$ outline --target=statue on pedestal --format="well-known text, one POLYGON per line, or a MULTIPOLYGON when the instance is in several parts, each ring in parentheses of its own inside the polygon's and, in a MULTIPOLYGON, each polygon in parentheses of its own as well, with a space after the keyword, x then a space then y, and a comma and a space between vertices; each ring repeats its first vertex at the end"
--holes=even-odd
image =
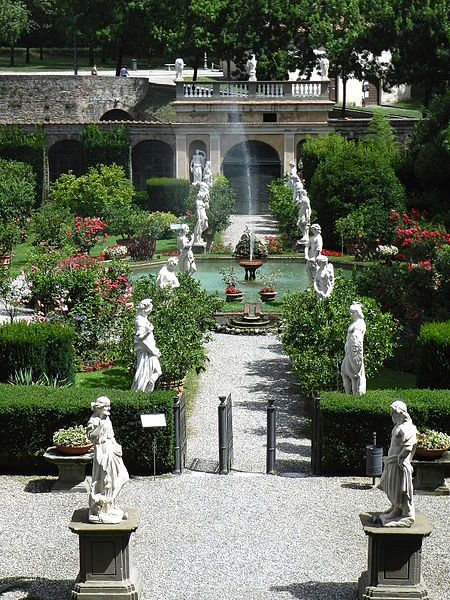
POLYGON ((327 297, 331 296, 334 286, 335 277, 334 276, 334 266, 329 262, 327 257, 321 254, 320 253, 316 260, 317 265, 317 269, 314 282, 314 289, 316 292, 318 300, 320 301, 327 297))
POLYGON ((324 55, 322 55, 319 60, 319 65, 322 79, 328 79, 329 66, 329 62, 328 58, 324 55))
POLYGON ((176 74, 175 81, 183 81, 183 71, 185 64, 182 58, 177 58, 175 61, 175 70, 176 74))
POLYGON ((180 234, 177 240, 177 247, 180 253, 178 261, 178 267, 181 272, 191 274, 197 271, 194 255, 192 250, 192 246, 194 241, 194 236, 188 237, 189 231, 189 226, 186 224, 182 224, 180 230, 180 234))
POLYGON ((298 215, 297 226, 301 232, 302 236, 298 243, 302 245, 307 245, 309 238, 309 230, 311 215, 311 208, 309 198, 306 189, 302 188, 299 189, 296 201, 298 205, 298 215))
POLYGON ((202 234, 208 227, 208 219, 206 211, 209 207, 209 188, 207 184, 201 181, 196 199, 196 209, 197 221, 194 230, 194 245, 206 245, 206 242, 202 239, 202 234))
POLYGON ((204 168, 202 181, 209 187, 207 188, 211 188, 212 182, 212 180, 211 161, 207 160, 205 163, 205 167, 204 168))
POLYGON ((178 264, 178 257, 170 257, 165 265, 161 268, 157 277, 156 284, 160 289, 166 289, 164 288, 173 289, 179 287, 180 284, 177 276, 175 272, 176 268, 178 264))
POLYGON ((309 280, 309 284, 312 288, 314 282, 317 269, 317 263, 316 261, 323 248, 323 240, 321 234, 321 228, 319 224, 312 224, 310 229, 313 235, 309 237, 307 245, 305 247, 305 256, 306 264, 305 269, 309 280))
POLYGON ((289 165, 288 180, 288 186, 292 189, 294 188, 294 184, 296 180, 300 180, 298 175, 297 170, 295 163, 295 161, 290 161, 289 165))
POLYGON ((390 406, 392 419, 394 426, 392 430, 391 441, 387 457, 383 457, 384 467, 380 482, 380 488, 386 493, 391 504, 390 508, 373 519, 386 527, 411 527, 415 520, 415 514, 412 477, 413 469, 411 463, 416 447, 417 430, 408 413, 406 404, 400 400, 396 400, 390 406))
POLYGON ((206 157, 206 153, 199 149, 197 149, 192 157, 190 165, 190 170, 192 174, 193 178, 193 185, 201 184, 203 177, 203 171, 205 164, 206 157))
POLYGON ((160 356, 160 351, 156 346, 153 331, 153 326, 148 320, 148 316, 153 308, 152 299, 143 299, 138 306, 135 319, 135 324, 136 330, 134 342, 134 348, 137 359, 136 371, 132 385, 132 391, 141 392, 153 392, 157 379, 161 376, 162 372, 159 360, 160 356))
POLYGON ((123 486, 130 478, 122 459, 122 446, 116 442, 110 416, 110 401, 108 397, 101 396, 91 403, 92 414, 88 422, 85 435, 94 446, 92 477, 89 496, 89 521, 95 523, 118 523, 127 518, 127 514, 115 505, 115 500, 123 486))
POLYGON ((256 70, 257 62, 255 54, 251 54, 251 56, 247 61, 246 69, 249 76, 249 81, 257 81, 256 74, 256 70))
POLYGON ((366 394, 366 380, 364 362, 364 338, 366 330, 366 326, 360 302, 353 302, 350 308, 350 313, 353 320, 348 329, 345 347, 345 356, 341 366, 341 374, 345 391, 347 394, 362 395, 366 394))

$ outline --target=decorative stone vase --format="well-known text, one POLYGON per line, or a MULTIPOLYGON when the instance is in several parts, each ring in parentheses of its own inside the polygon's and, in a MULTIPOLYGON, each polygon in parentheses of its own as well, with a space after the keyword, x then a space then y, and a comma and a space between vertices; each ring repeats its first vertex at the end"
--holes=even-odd
POLYGON ((227 292, 225 293, 226 297, 226 302, 233 302, 237 301, 238 302, 242 301, 243 297, 243 292, 239 291, 240 292, 232 293, 227 292))
POLYGON ((72 446, 56 445, 57 450, 64 454, 71 455, 82 455, 88 453, 94 445, 90 443, 82 446, 72 446))
POLYGON ((0 255, 0 270, 2 269, 6 269, 10 266, 11 260, 11 255, 9 254, 3 254, 5 255, 0 255))
POLYGON ((418 447, 417 447, 415 452, 415 456, 422 458, 433 460, 440 458, 443 454, 445 452, 449 449, 448 448, 436 449, 429 449, 418 447))
POLYGON ((271 291, 266 291, 260 290, 259 293, 262 302, 268 302, 273 301, 276 297, 277 293, 275 290, 271 291))

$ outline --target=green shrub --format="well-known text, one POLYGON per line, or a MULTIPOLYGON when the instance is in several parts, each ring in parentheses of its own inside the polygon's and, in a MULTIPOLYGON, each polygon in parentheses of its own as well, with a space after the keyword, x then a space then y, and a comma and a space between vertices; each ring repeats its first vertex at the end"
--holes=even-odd
POLYGON ((439 323, 425 323, 420 329, 418 340, 417 367, 417 384, 419 388, 441 389, 445 388, 450 389, 450 321, 439 323))
POLYGON ((100 165, 118 165, 123 168, 128 177, 130 173, 130 140, 128 127, 123 125, 106 131, 100 129, 98 125, 94 124, 89 124, 82 130, 81 137, 85 147, 86 163, 88 167, 100 165))
POLYGON ((34 243, 37 245, 41 244, 50 246, 54 248, 61 248, 67 244, 70 238, 66 233, 72 229, 74 220, 74 216, 69 208, 59 206, 51 202, 46 202, 33 214, 30 226, 30 230, 34 237, 34 243))
POLYGON ((294 242, 300 234, 297 226, 298 214, 298 207, 293 198, 293 190, 286 186, 284 180, 273 180, 269 185, 269 207, 272 214, 278 222, 278 226, 283 235, 284 233, 290 241, 294 242))
POLYGON ((342 474, 365 475, 365 446, 372 443, 372 433, 377 432, 377 443, 383 446, 385 456, 389 447, 392 428, 389 405, 398 398, 405 401, 412 419, 418 430, 429 428, 447 432, 450 426, 450 398, 448 390, 371 390, 364 396, 356 398, 351 395, 328 392, 321 394, 321 439, 322 473, 327 474, 342 474))
POLYGON ((335 155, 344 151, 353 143, 338 133, 332 133, 327 135, 319 137, 308 137, 302 147, 302 161, 303 165, 302 174, 305 180, 307 189, 309 189, 313 176, 318 166, 331 154, 335 155))
POLYGON ((59 429, 87 423, 91 413, 90 404, 97 396, 106 395, 110 398, 112 406, 111 417, 117 441, 122 444, 125 465, 132 474, 148 474, 152 472, 153 462, 150 434, 142 428, 140 415, 147 413, 165 413, 168 428, 156 430, 157 448, 157 472, 169 472, 173 466, 173 392, 157 391, 150 394, 108 389, 29 387, 0 385, 0 431, 2 439, 0 450, 0 471, 5 472, 48 472, 50 466, 41 458, 46 448, 53 445, 53 433, 59 429))
POLYGON ((148 194, 147 198, 140 196, 137 200, 138 205, 145 210, 170 212, 178 216, 184 214, 186 201, 192 186, 188 180, 161 177, 159 178, 151 178, 147 180, 147 190, 148 194))
POLYGON ((0 160, 0 222, 3 223, 17 219, 25 221, 27 214, 33 209, 35 202, 36 177, 31 166, 22 162, 7 160, 0 160))
MULTIPOLYGON (((300 390, 303 394, 341 388, 340 365, 344 357, 344 347, 351 319, 349 313, 349 308, 352 302, 358 298, 353 282, 337 276, 333 292, 330 297, 318 302, 314 291, 296 292, 285 295, 283 309, 282 343, 292 362, 292 370, 299 383, 300 390)), ((366 373, 368 378, 381 367, 385 359, 392 354, 394 324, 390 313, 382 313, 377 303, 372 298, 360 297, 367 328, 364 343, 364 350, 366 373)))
POLYGON ((31 369, 35 379, 44 374, 53 379, 74 381, 73 359, 74 360, 72 345, 74 335, 72 329, 63 327, 59 325, 46 323, 37 323, 27 324, 22 322, 0 326, 0 381, 5 382, 18 370, 31 369))

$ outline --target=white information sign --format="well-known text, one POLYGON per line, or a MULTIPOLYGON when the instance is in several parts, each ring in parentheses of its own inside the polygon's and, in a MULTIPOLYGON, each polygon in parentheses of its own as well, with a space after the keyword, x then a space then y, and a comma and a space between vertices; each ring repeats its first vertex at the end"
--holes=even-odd
POLYGON ((142 427, 145 428, 166 427, 166 423, 165 414, 142 414, 141 417, 142 427))

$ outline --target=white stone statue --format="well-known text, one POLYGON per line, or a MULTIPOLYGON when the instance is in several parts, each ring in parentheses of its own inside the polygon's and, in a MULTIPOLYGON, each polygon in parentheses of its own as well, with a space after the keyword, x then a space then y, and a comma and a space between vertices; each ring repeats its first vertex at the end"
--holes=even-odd
POLYGON ((135 318, 135 327, 134 350, 136 354, 137 362, 136 370, 131 389, 137 392, 153 392, 157 379, 161 376, 162 372, 159 360, 160 356, 160 351, 156 346, 153 331, 153 325, 149 322, 148 317, 153 308, 152 299, 143 299, 138 306, 135 318))
POLYGON ((92 476, 89 495, 89 521, 96 523, 117 523, 127 518, 127 514, 115 505, 115 501, 124 484, 130 479, 122 458, 122 446, 116 442, 110 416, 110 401, 108 397, 101 396, 91 403, 92 414, 87 424, 86 433, 87 437, 94 445, 92 476))
POLYGON ((192 157, 190 165, 190 170, 192 174, 193 178, 193 185, 201 184, 203 177, 203 171, 205 164, 206 157, 206 153, 199 149, 197 149, 192 157))
POLYGON ((181 272, 191 274, 197 271, 194 255, 192 249, 194 238, 194 236, 188 237, 189 231, 189 226, 186 224, 182 224, 180 230, 180 234, 177 240, 177 247, 180 253, 178 261, 178 267, 181 272))
POLYGON ((319 59, 319 65, 322 79, 328 79, 329 66, 329 62, 328 58, 324 55, 322 55, 319 59))
POLYGON ((204 167, 202 181, 209 187, 207 188, 211 188, 212 184, 212 176, 211 165, 211 161, 207 160, 204 167))
POLYGON ((295 162, 296 161, 290 161, 289 165, 288 180, 288 186, 292 189, 294 188, 294 184, 296 180, 299 180, 299 178, 296 167, 295 162))
POLYGON ((317 269, 317 264, 316 260, 323 248, 323 240, 321 234, 321 228, 319 224, 313 224, 310 228, 312 235, 309 237, 307 245, 305 247, 305 258, 306 264, 305 268, 309 281, 310 286, 312 287, 314 282, 317 269))
POLYGON ((303 184, 299 176, 298 175, 292 179, 293 201, 296 203, 298 203, 300 199, 300 193, 303 188, 303 184))
POLYGON ((299 191, 296 201, 298 205, 298 214, 297 227, 301 230, 302 236, 298 243, 302 245, 306 245, 309 240, 309 231, 311 216, 311 208, 309 198, 306 190, 302 187, 299 191))
POLYGON ((159 272, 157 277, 156 284, 160 289, 166 289, 164 288, 173 289, 179 287, 180 284, 177 276, 175 272, 178 265, 178 257, 171 257, 167 260, 167 264, 162 267, 159 272))
POLYGON ((331 296, 334 286, 335 278, 333 265, 328 260, 327 256, 320 254, 319 255, 316 260, 317 265, 317 269, 314 282, 314 289, 316 292, 318 300, 320 301, 327 297, 331 296))
POLYGON ((387 457, 383 457, 384 467, 380 482, 380 488, 386 493, 391 504, 388 510, 373 519, 386 527, 409 527, 414 523, 415 517, 412 476, 413 469, 411 463, 415 451, 417 430, 408 413, 406 404, 400 400, 396 400, 390 406, 392 419, 394 426, 392 430, 391 441, 387 457))
POLYGON ((294 82, 298 80, 300 73, 300 69, 298 68, 294 70, 296 71, 288 71, 288 81, 294 81, 294 82))
POLYGON ((206 210, 209 208, 209 187, 204 182, 200 182, 199 188, 196 199, 196 209, 197 221, 194 230, 194 245, 206 245, 206 242, 202 239, 202 234, 208 227, 208 219, 206 210))
POLYGON ((250 58, 247 61, 246 69, 249 77, 249 81, 257 81, 256 72, 257 61, 255 55, 256 54, 252 54, 250 58))
POLYGON ((182 58, 177 58, 175 61, 175 70, 176 74, 175 81, 183 81, 183 71, 185 64, 182 58))
POLYGON ((366 394, 366 380, 364 364, 364 338, 366 330, 366 326, 361 304, 354 301, 350 307, 350 313, 353 320, 347 331, 347 338, 345 346, 345 356, 341 366, 341 374, 345 391, 347 394, 362 395, 366 394))

